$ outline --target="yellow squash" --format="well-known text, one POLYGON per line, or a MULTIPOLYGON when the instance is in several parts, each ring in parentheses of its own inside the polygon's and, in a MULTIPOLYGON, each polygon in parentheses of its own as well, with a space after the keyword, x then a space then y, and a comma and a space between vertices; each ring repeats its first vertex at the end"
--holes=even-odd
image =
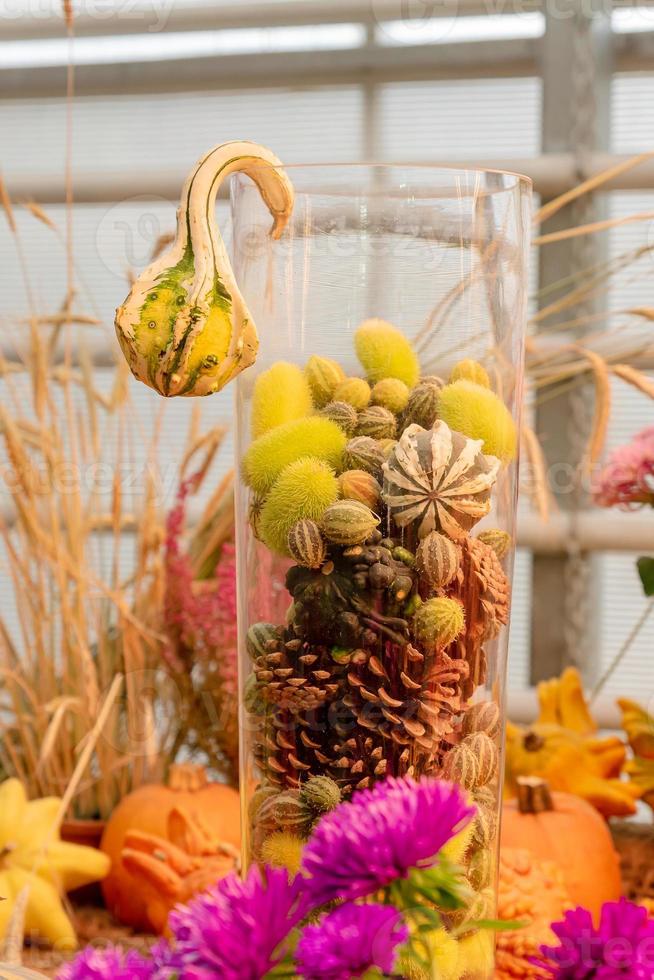
POLYGON ((59 948, 76 948, 77 942, 74 928, 62 904, 62 896, 68 891, 101 879, 109 872, 110 863, 106 855, 92 848, 61 842, 56 824, 61 802, 58 798, 45 798, 29 802, 22 784, 18 779, 8 779, 0 785, 0 899, 0 940, 4 939, 11 921, 14 904, 22 893, 28 890, 24 916, 24 934, 54 944, 59 948))
POLYGON ((600 737, 584 697, 580 675, 570 667, 561 677, 541 684, 538 689, 540 712, 536 722, 527 729, 510 723, 507 727, 505 796, 510 799, 517 795, 517 781, 519 777, 535 776, 546 780, 553 790, 575 794, 585 799, 605 816, 626 816, 634 813, 642 790, 633 782, 625 782, 620 778, 626 759, 626 747, 619 737, 600 737))

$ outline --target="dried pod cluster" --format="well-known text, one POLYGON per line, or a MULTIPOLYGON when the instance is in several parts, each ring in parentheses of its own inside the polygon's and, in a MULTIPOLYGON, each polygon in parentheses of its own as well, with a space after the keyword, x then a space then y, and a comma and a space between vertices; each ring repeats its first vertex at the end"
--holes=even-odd
MULTIPOLYGON (((484 450, 494 440, 492 412, 479 432, 452 429, 439 414, 444 391, 451 409, 453 383, 464 378, 463 398, 471 385, 473 409, 483 384, 485 404, 494 397, 485 370, 473 362, 462 362, 449 385, 435 377, 420 377, 417 359, 404 337, 389 324, 374 320, 363 324, 354 341, 364 376, 348 376, 339 363, 319 356, 308 359, 303 381, 313 400, 312 414, 280 425, 255 439, 246 455, 243 474, 252 491, 250 522, 259 545, 291 559, 285 581, 290 604, 284 623, 253 623, 246 637, 251 673, 245 692, 259 785, 249 810, 255 856, 266 855, 291 867, 315 819, 347 795, 389 775, 434 775, 454 780, 467 789, 479 808, 462 856, 471 887, 486 896, 492 880, 497 823, 498 741, 501 729, 500 708, 481 694, 486 677, 487 647, 508 619, 509 586, 501 562, 511 543, 501 529, 488 529, 473 537, 475 524, 490 513, 492 490, 503 462, 484 450)), ((302 403, 296 395, 291 409, 274 408, 285 419, 302 403)), ((476 417, 465 403, 457 408, 461 418, 476 417)), ((255 405, 257 420, 271 415, 255 405)))

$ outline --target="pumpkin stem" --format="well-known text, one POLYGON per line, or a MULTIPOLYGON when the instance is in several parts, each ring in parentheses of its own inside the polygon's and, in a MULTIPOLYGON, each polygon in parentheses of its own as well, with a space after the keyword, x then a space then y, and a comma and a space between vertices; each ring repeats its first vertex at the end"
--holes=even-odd
POLYGON ((208 785, 209 781, 204 767, 188 763, 179 763, 171 766, 168 781, 168 787, 175 792, 196 792, 202 790, 208 785))
POLYGON ((518 791, 518 806, 521 814, 534 814, 553 811, 554 806, 549 786, 546 780, 538 777, 518 777, 517 783, 518 791))

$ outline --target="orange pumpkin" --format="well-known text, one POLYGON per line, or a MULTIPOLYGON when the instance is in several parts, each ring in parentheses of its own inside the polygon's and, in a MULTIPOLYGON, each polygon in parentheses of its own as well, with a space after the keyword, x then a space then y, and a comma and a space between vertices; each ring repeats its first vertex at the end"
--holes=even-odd
POLYGON ((240 850, 240 803, 238 793, 230 787, 208 780, 205 770, 201 767, 184 764, 172 767, 167 786, 156 784, 142 786, 124 798, 111 815, 102 837, 101 848, 112 860, 111 874, 102 882, 103 894, 107 907, 118 921, 139 930, 148 930, 151 926, 145 894, 133 872, 123 863, 122 854, 128 833, 139 832, 170 840, 170 817, 173 811, 182 809, 192 817, 198 818, 215 838, 240 850))
POLYGON ((551 793, 546 781, 535 777, 523 777, 518 780, 518 799, 504 803, 501 842, 502 848, 522 848, 528 850, 536 859, 551 859, 562 868, 569 895, 574 903, 589 908, 596 918, 604 901, 617 901, 621 894, 621 880, 619 859, 606 823, 594 807, 579 797, 563 793, 551 793))

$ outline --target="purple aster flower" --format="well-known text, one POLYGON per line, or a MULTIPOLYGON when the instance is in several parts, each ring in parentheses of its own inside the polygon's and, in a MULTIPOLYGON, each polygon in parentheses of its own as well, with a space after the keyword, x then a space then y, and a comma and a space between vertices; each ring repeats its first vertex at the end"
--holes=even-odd
POLYGON ((135 950, 125 951, 112 945, 101 949, 88 947, 76 956, 74 960, 64 966, 57 974, 57 980, 153 980, 153 965, 135 950))
POLYGON ((554 923, 551 928, 559 941, 559 946, 542 946, 540 951, 544 960, 533 960, 535 964, 558 980, 641 980, 654 979, 654 921, 648 918, 647 910, 624 899, 616 903, 607 903, 603 905, 598 929, 593 924, 591 913, 587 909, 580 908, 567 912, 562 922, 554 923))
POLYGON ((222 980, 259 980, 284 958, 285 951, 283 942, 308 911, 300 877, 290 883, 286 869, 267 868, 264 876, 257 867, 253 867, 244 881, 235 874, 227 876, 211 889, 195 898, 188 906, 175 908, 168 921, 175 940, 175 952, 182 967, 179 980, 201 980, 218 977, 222 980))
POLYGON ((418 782, 409 777, 399 778, 391 777, 373 787, 355 794, 351 802, 342 804, 321 819, 304 850, 302 868, 308 876, 306 888, 315 906, 340 898, 350 900, 370 895, 400 878, 406 878, 412 869, 430 866, 444 845, 472 819, 476 809, 468 805, 459 786, 442 781, 425 778, 418 782))
POLYGON ((385 974, 393 973, 398 947, 409 939, 409 930, 402 921, 400 913, 394 907, 376 904, 362 905, 346 904, 325 915, 318 925, 309 926, 304 929, 297 948, 296 959, 300 975, 311 980, 349 980, 354 977, 359 977, 372 967, 376 967, 385 974))

